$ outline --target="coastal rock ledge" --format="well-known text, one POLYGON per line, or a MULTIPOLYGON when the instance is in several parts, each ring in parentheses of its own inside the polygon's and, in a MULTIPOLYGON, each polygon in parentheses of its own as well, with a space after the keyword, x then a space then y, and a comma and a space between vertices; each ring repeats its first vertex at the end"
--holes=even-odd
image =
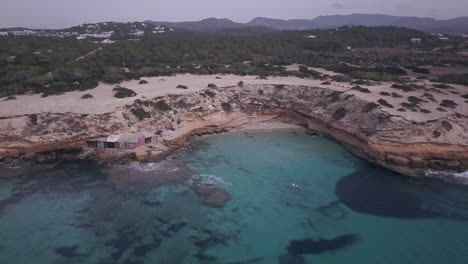
MULTIPOLYGON (((137 99, 133 104, 116 108, 114 112, 103 114, 49 113, 4 117, 0 117, 0 158, 35 159, 43 153, 58 152, 73 149, 85 150, 85 140, 120 133, 129 133, 142 130, 151 131, 174 127, 176 131, 167 131, 167 136, 158 143, 161 147, 148 150, 154 155, 164 155, 185 145, 191 136, 209 133, 220 133, 250 123, 258 123, 274 121, 300 125, 307 128, 308 132, 325 136, 337 141, 355 155, 386 168, 411 177, 431 176, 464 184, 467 179, 457 176, 468 170, 468 118, 464 112, 465 106, 431 114, 426 111, 402 110, 384 103, 377 103, 377 97, 362 97, 358 91, 346 90, 340 91, 319 87, 277 85, 245 85, 241 87, 213 88, 187 95, 170 95, 149 99, 137 99)), ((90 149, 86 149, 88 157, 103 157, 95 153, 89 154, 90 149)))

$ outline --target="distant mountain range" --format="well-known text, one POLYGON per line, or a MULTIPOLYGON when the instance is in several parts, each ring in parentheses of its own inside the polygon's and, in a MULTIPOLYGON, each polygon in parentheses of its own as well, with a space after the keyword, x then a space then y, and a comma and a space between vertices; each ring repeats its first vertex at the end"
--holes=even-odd
POLYGON ((405 17, 375 14, 353 14, 349 15, 340 15, 320 16, 314 19, 297 19, 287 20, 258 17, 247 23, 239 23, 226 19, 209 18, 200 21, 184 22, 146 21, 148 23, 167 26, 182 29, 198 31, 221 31, 231 29, 248 28, 252 27, 263 28, 268 28, 276 30, 297 30, 320 29, 335 28, 343 26, 366 26, 370 27, 381 26, 391 26, 404 27, 434 33, 468 35, 468 17, 462 17, 444 20, 437 20, 433 18, 409 17, 405 17))

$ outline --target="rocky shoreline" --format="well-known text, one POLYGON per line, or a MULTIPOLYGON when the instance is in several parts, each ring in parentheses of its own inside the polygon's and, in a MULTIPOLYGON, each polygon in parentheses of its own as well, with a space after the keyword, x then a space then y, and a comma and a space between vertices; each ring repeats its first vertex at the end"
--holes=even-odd
POLYGON ((58 157, 68 159, 93 159, 118 162, 160 159, 187 145, 194 138, 210 134, 219 134, 251 124, 250 129, 272 121, 305 127, 309 133, 322 135, 337 141, 355 155, 386 168, 411 177, 435 177, 458 183, 465 183, 463 179, 450 175, 459 175, 468 170, 468 117, 456 111, 448 111, 443 118, 430 119, 430 115, 425 117, 428 121, 422 121, 414 112, 397 114, 389 110, 384 106, 365 100, 353 92, 343 92, 321 87, 274 85, 250 85, 242 87, 208 89, 188 95, 168 95, 146 100, 137 99, 133 104, 117 108, 114 112, 100 115, 62 114, 43 113, 35 115, 35 122, 31 122, 31 115, 9 117, 9 123, 26 123, 9 130, 2 130, 0 141, 0 157, 6 162, 15 162, 25 160, 47 161, 58 157), (166 129, 174 125, 178 126, 174 132, 167 131, 167 135, 158 145, 145 147, 131 151, 114 151, 86 149, 84 140, 110 134, 131 132, 147 129, 166 129), (145 113, 143 117, 133 114, 137 108, 139 113, 145 113))

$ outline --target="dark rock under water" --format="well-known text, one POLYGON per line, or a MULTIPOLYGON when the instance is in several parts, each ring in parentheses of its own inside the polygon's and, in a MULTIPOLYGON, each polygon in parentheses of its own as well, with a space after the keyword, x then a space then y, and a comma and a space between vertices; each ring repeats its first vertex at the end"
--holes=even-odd
POLYGON ((288 247, 288 254, 291 255, 318 254, 328 251, 332 251, 340 249, 351 245, 355 243, 359 240, 359 236, 355 234, 346 234, 330 239, 323 239, 325 238, 315 239, 309 238, 302 240, 295 240, 291 241, 288 247))
POLYGON ((374 165, 365 163, 360 166, 360 169, 340 179, 336 184, 335 191, 340 201, 354 211, 361 213, 384 217, 413 219, 430 218, 445 218, 459 220, 468 220, 468 216, 462 214, 468 207, 468 199, 462 194, 467 189, 463 186, 456 186, 431 180, 412 180, 392 172, 380 168, 374 165))

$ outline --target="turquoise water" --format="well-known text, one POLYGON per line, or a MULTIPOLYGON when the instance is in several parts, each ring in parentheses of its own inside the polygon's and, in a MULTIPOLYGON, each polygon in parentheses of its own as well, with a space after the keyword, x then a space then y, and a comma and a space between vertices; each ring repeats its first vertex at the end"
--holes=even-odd
POLYGON ((336 143, 322 137, 310 136, 300 133, 283 132, 264 134, 246 134, 211 137, 203 140, 187 151, 180 153, 181 160, 177 158, 160 163, 140 164, 136 163, 105 168, 91 164, 69 163, 54 165, 36 165, 14 170, 6 168, 0 170, 0 263, 245 263, 459 263, 468 264, 468 188, 431 181, 414 181, 373 166, 353 156, 336 143), (214 185, 227 191, 231 198, 223 208, 214 208, 201 204, 193 186, 204 183, 214 185))

